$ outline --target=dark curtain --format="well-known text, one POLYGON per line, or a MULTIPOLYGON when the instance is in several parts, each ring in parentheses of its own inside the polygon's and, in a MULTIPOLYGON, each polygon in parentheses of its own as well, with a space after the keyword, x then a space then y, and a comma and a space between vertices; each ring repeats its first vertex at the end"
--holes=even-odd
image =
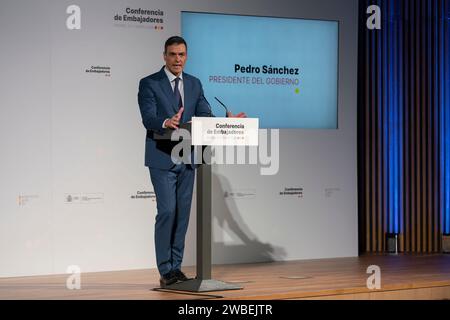
POLYGON ((400 241, 400 251, 410 253, 432 253, 441 251, 441 234, 450 232, 450 167, 450 96, 450 0, 361 0, 360 4, 358 107, 358 158, 359 212, 359 234, 360 252, 385 252, 385 233, 398 233, 400 241), (377 4, 381 10, 381 30, 369 30, 365 23, 372 13, 367 13, 367 7, 377 4))

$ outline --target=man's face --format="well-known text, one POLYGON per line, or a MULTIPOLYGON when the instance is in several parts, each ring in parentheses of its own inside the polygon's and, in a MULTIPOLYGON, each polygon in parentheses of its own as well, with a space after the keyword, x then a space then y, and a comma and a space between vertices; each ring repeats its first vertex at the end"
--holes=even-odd
POLYGON ((186 46, 183 44, 174 44, 167 47, 166 51, 164 54, 164 58, 166 65, 170 72, 176 76, 178 76, 182 73, 187 57, 186 46))

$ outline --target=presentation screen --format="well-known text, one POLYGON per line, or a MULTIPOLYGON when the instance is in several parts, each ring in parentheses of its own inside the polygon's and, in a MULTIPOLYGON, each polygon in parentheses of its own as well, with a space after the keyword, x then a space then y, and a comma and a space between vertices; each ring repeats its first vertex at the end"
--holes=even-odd
POLYGON ((225 111, 215 98, 216 97, 234 113, 243 111, 250 117, 260 118, 260 128, 338 129, 338 61, 339 25, 338 21, 331 21, 249 16, 208 13, 182 12, 182 34, 188 45, 188 58, 185 71, 199 78, 202 82, 205 95, 215 115, 224 117, 225 111))

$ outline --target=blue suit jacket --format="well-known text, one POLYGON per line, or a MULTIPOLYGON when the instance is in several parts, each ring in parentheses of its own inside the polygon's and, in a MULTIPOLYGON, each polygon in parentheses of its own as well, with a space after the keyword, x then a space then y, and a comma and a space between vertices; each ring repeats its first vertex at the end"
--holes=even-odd
MULTIPOLYGON (((145 153, 145 166, 161 169, 170 169, 174 164, 171 158, 171 150, 178 142, 162 140, 155 140, 153 137, 154 132, 162 133, 164 130, 162 126, 165 120, 174 116, 178 111, 173 91, 171 85, 163 67, 160 71, 144 78, 140 80, 138 97, 138 101, 143 123, 147 131, 145 153)), ((211 110, 208 103, 205 98, 200 80, 186 73, 183 73, 184 99, 184 111, 182 115, 181 124, 190 121, 193 116, 202 117, 208 117, 212 116, 211 110)))

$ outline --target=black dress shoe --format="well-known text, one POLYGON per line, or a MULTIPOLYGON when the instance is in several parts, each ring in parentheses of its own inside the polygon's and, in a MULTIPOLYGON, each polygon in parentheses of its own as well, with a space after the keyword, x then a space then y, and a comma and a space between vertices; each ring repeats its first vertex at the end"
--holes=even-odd
POLYGON ((183 281, 181 282, 186 281, 190 279, 188 278, 187 277, 181 270, 177 269, 178 270, 174 270, 173 273, 178 281, 183 281))
POLYGON ((163 288, 170 285, 175 283, 177 282, 177 278, 174 273, 173 271, 170 272, 165 274, 161 276, 160 281, 160 286, 163 288))

